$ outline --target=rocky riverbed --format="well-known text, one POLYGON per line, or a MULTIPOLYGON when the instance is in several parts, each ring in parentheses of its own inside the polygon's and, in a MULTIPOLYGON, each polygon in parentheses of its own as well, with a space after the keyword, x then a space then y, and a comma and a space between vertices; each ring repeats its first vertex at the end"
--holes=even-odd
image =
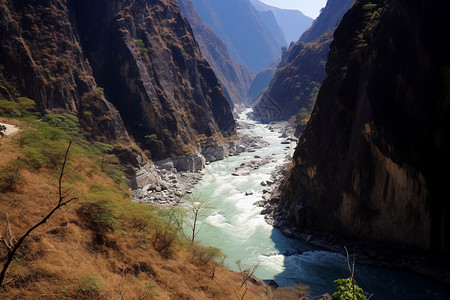
MULTIPOLYGON (((222 145, 208 146, 201 147, 200 151, 183 157, 167 159, 153 162, 145 161, 140 157, 137 158, 140 166, 135 172, 135 176, 128 181, 132 189, 132 199, 136 202, 154 204, 165 207, 169 207, 178 204, 183 196, 190 193, 193 186, 201 179, 202 175, 201 171, 209 163, 245 152, 253 152, 269 145, 261 136, 255 136, 241 135, 237 141, 226 143, 222 145)), ((256 168, 270 161, 270 157, 262 159, 256 156, 254 161, 251 161, 248 165, 242 166, 242 170, 236 170, 242 174, 236 173, 236 176, 245 175, 247 168, 248 170, 256 168)), ((238 128, 242 129, 252 125, 250 124, 239 124, 238 128)))

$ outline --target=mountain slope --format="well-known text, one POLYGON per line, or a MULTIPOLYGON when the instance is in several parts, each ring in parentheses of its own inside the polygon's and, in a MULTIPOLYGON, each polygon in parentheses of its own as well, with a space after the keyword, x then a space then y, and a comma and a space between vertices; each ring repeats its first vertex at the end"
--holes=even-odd
POLYGON ((412 245, 425 249, 450 253, 449 233, 450 207, 445 198, 447 182, 445 175, 450 165, 448 129, 450 121, 449 101, 450 97, 450 47, 441 43, 441 37, 435 28, 448 28, 450 24, 443 9, 436 10, 437 1, 419 0, 414 1, 394 0, 390 1, 359 1, 344 17, 334 36, 327 66, 327 78, 323 83, 310 121, 303 133, 294 155, 294 166, 286 183, 284 196, 278 210, 286 209, 299 226, 311 226, 325 230, 364 238, 412 245))
POLYGON ((193 30, 203 56, 208 62, 213 69, 216 75, 222 84, 230 98, 229 101, 234 105, 242 105, 247 103, 247 91, 255 75, 246 67, 240 64, 232 58, 228 51, 226 44, 218 38, 211 28, 204 23, 190 0, 178 0, 182 13, 186 16, 193 30))
POLYGON ((328 0, 326 5, 321 12, 317 19, 315 19, 311 27, 305 32, 304 32, 300 38, 300 41, 306 42, 310 42, 318 38, 324 33, 328 31, 333 31, 339 24, 343 16, 351 7, 356 0, 348 0, 336 1, 328 0))
POLYGON ((303 107, 308 111, 312 110, 317 93, 321 83, 325 77, 325 63, 332 37, 328 34, 313 42, 305 44, 300 42, 292 46, 283 53, 283 59, 278 66, 273 76, 267 89, 256 104, 254 110, 254 116, 261 121, 266 122, 281 120, 287 120, 292 116, 298 114, 303 107))
POLYGON ((250 0, 251 4, 259 11, 269 11, 273 12, 277 22, 283 31, 285 37, 288 44, 293 41, 297 41, 304 32, 312 25, 313 19, 304 15, 301 11, 296 10, 284 9, 279 8, 268 5, 258 0, 250 0))
POLYGON ((254 116, 260 120, 266 122, 277 120, 287 120, 293 116, 298 115, 302 109, 302 117, 298 116, 299 127, 296 132, 300 132, 304 124, 307 120, 307 114, 312 111, 317 94, 318 89, 326 76, 325 67, 329 50, 329 45, 333 39, 332 34, 336 25, 331 25, 337 20, 339 21, 350 6, 353 1, 329 0, 319 16, 314 22, 308 31, 304 33, 297 43, 291 43, 290 48, 283 52, 283 58, 278 66, 270 84, 266 91, 258 101, 255 107, 255 112, 254 116), (305 43, 303 39, 304 36, 315 38, 305 43))
POLYGON ((192 2, 195 6, 203 21, 210 26, 213 30, 227 45, 231 55, 239 62, 243 63, 249 67, 253 72, 257 72, 266 67, 281 57, 281 46, 284 46, 278 42, 278 38, 272 34, 272 31, 267 28, 257 12, 247 0, 193 0, 192 2))
POLYGON ((40 111, 66 111, 77 115, 84 127, 95 138, 114 144, 127 136, 123 126, 146 149, 146 136, 161 140, 165 147, 148 154, 154 156, 180 154, 193 150, 197 135, 227 135, 235 132, 234 119, 220 84, 207 62, 203 59, 188 22, 180 13, 178 5, 172 1, 156 1, 142 0, 131 2, 123 0, 114 2, 106 1, 61 1, 37 0, 32 2, 10 1, 1 7, 0 35, 2 39, 0 62, 2 73, 2 84, 13 94, 26 96, 36 100, 40 111))

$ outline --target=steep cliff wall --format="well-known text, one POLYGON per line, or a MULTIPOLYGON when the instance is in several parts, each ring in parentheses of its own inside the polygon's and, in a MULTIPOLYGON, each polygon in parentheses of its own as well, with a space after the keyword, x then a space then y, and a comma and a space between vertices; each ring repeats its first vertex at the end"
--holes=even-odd
POLYGON ((264 122, 283 120, 287 120, 292 116, 298 114, 301 109, 305 107, 308 111, 312 110, 320 85, 326 76, 325 70, 326 58, 329 51, 329 46, 332 40, 331 34, 326 34, 315 41, 306 44, 299 42, 293 45, 283 53, 283 57, 274 74, 266 91, 255 105, 254 114, 256 118, 264 122))
POLYGON ((333 31, 339 24, 343 16, 351 7, 356 0, 328 0, 326 5, 321 12, 317 19, 315 20, 310 28, 304 32, 300 38, 300 41, 306 42, 310 42, 318 38, 324 33, 328 31, 333 31))
POLYGON ((319 16, 314 22, 310 28, 305 32, 297 43, 292 43, 288 49, 283 51, 282 58, 272 79, 266 91, 258 100, 255 106, 255 117, 260 120, 266 122, 281 120, 287 120, 293 116, 297 116, 296 118, 299 125, 298 131, 300 133, 314 105, 320 85, 326 76, 325 67, 329 50, 329 46, 333 38, 332 34, 345 12, 351 7, 353 0, 329 0, 319 16))
POLYGON ((178 0, 182 13, 186 16, 193 30, 203 56, 207 60, 226 91, 226 95, 231 104, 241 106, 247 103, 247 92, 254 77, 254 73, 245 66, 237 62, 230 54, 226 45, 213 31, 209 26, 204 23, 190 0, 178 0))
POLYGON ((327 66, 327 77, 321 87, 311 119, 302 135, 294 156, 294 166, 287 181, 283 198, 277 210, 286 210, 299 226, 313 226, 324 230, 357 236, 363 238, 396 242, 450 253, 449 234, 450 207, 446 195, 446 185, 448 181, 450 111, 450 46, 442 43, 438 28, 449 28, 449 21, 438 1, 418 0, 393 0, 389 1, 359 1, 344 17, 334 36, 327 66))
POLYGON ((1 9, 1 34, 2 42, 0 64, 4 80, 11 90, 36 100, 41 111, 52 110, 65 110, 78 115, 86 129, 92 132, 94 136, 103 136, 106 141, 113 142, 126 135, 125 127, 144 148, 156 143, 161 146, 158 151, 153 148, 157 155, 179 154, 192 151, 197 135, 227 135, 235 132, 235 126, 230 107, 225 97, 220 84, 207 62, 203 59, 188 22, 182 15, 175 1, 126 0, 108 1, 37 0, 31 1, 5 1, 1 9), (119 110, 119 115, 113 105, 119 110))
POLYGON ((43 112, 63 110, 72 112, 78 116, 86 129, 94 138, 106 141, 118 141, 127 142, 128 138, 121 119, 115 108, 105 98, 98 87, 89 64, 85 59, 79 39, 70 22, 70 12, 64 1, 3 1, 0 7, 0 70, 2 83, 8 90, 11 97, 24 96, 34 99, 37 103, 38 109, 43 112))

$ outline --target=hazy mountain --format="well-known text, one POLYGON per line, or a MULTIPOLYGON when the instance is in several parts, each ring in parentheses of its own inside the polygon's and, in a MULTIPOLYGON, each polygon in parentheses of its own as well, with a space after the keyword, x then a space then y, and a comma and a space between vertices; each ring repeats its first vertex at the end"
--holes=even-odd
POLYGON ((278 24, 283 31, 286 40, 288 45, 292 41, 296 42, 305 31, 312 25, 313 19, 309 17, 304 15, 301 11, 288 9, 283 9, 271 6, 264 3, 258 0, 250 0, 251 3, 258 11, 263 12, 271 11, 274 15, 278 24))
POLYGON ((255 75, 245 66, 239 63, 230 55, 226 45, 212 30, 211 28, 204 23, 190 0, 178 0, 182 13, 187 17, 192 27, 196 39, 199 44, 202 54, 209 63, 226 91, 226 95, 232 105, 244 105, 247 101, 247 91, 255 75))
POLYGON ((227 45, 231 55, 239 62, 243 63, 249 67, 253 72, 257 72, 265 68, 281 57, 281 44, 278 36, 274 36, 273 31, 266 26, 260 15, 248 0, 192 0, 203 21, 210 26, 213 30, 227 45))

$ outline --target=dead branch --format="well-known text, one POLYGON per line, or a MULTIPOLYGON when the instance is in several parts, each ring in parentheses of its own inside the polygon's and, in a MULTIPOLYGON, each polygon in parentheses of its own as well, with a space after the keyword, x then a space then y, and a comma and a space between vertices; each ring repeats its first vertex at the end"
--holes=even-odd
MULTIPOLYGON (((2 287, 6 272, 15 255, 17 251, 21 246, 25 239, 36 229, 47 222, 50 217, 59 209, 65 205, 78 198, 74 197, 67 199, 67 197, 62 195, 62 181, 67 161, 67 159, 72 142, 71 140, 65 153, 64 159, 60 174, 58 183, 59 183, 58 189, 59 193, 59 200, 56 206, 45 216, 37 223, 33 226, 15 243, 10 243, 11 248, 7 246, 8 250, 7 255, 7 259, 0 274, 0 287, 2 287)), ((10 240, 13 241, 13 239, 10 240)))

